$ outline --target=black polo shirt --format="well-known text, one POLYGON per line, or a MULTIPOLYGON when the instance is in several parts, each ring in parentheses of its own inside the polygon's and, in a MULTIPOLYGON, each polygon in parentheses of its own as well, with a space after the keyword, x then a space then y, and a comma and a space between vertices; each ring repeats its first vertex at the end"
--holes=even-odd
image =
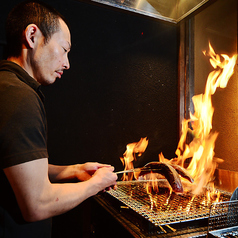
POLYGON ((10 185, 3 171, 3 169, 11 166, 41 158, 48 158, 46 129, 46 116, 43 102, 44 97, 40 90, 40 84, 35 80, 24 70, 18 65, 9 61, 0 61, 0 168, 0 188, 1 192, 0 201, 0 237, 15 237, 33 238, 41 237, 43 238, 50 237, 51 229, 51 219, 38 222, 30 223, 25 222, 22 216, 15 197, 10 185))

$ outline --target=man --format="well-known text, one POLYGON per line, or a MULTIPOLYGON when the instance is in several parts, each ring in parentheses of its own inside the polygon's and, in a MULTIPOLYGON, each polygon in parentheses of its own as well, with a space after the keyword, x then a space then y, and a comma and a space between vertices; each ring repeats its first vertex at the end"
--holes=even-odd
POLYGON ((63 213, 75 207, 83 201, 99 192, 116 184, 117 177, 112 166, 98 163, 89 163, 66 166, 55 166, 48 164, 48 157, 46 141, 46 120, 43 102, 44 98, 39 86, 53 84, 57 78, 61 78, 63 71, 69 69, 68 53, 71 47, 70 31, 66 22, 60 14, 50 7, 42 3, 32 2, 23 2, 14 8, 7 17, 6 32, 8 47, 8 59, 0 62, 0 163, 1 167, 0 178, 1 193, 0 200, 0 237, 50 237, 50 218, 63 213), (57 183, 57 182, 77 178, 80 182, 74 183, 57 183))

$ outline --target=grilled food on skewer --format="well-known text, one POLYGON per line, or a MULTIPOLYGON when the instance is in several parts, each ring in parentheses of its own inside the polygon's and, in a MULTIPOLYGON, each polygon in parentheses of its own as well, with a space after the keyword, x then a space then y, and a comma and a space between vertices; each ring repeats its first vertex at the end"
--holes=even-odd
POLYGON ((160 164, 164 164, 172 166, 177 172, 180 175, 184 178, 188 180, 189 182, 193 183, 194 181, 190 174, 187 171, 187 170, 180 166, 175 164, 166 163, 162 162, 150 162, 146 164, 143 168, 144 170, 144 168, 148 168, 154 170, 155 170, 161 166, 160 164))
MULTIPOLYGON (((158 173, 163 175, 168 181, 173 191, 176 192, 182 193, 183 191, 183 187, 180 178, 178 174, 174 168, 168 164, 164 163, 158 163, 157 165, 156 163, 156 168, 153 168, 153 173, 158 173)), ((146 171, 147 170, 142 170, 141 172, 140 170, 139 176, 142 176, 147 174, 151 172, 150 170, 146 171)))
POLYGON ((153 170, 153 173, 158 173, 164 176, 168 181, 173 191, 176 192, 182 193, 183 191, 183 187, 180 178, 179 174, 186 179, 191 182, 193 182, 193 179, 185 169, 177 165, 170 164, 162 162, 151 162, 149 163, 148 163, 143 167, 139 173, 139 176, 143 176, 152 172, 153 170))

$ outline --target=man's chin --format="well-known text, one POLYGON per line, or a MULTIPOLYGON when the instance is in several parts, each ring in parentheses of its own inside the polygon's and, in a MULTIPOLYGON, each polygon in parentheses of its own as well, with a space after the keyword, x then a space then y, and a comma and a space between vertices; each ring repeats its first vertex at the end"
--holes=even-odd
POLYGON ((50 79, 47 80, 43 80, 40 82, 39 83, 44 86, 47 86, 52 84, 56 82, 55 81, 58 79, 56 78, 52 79, 48 80, 50 79))

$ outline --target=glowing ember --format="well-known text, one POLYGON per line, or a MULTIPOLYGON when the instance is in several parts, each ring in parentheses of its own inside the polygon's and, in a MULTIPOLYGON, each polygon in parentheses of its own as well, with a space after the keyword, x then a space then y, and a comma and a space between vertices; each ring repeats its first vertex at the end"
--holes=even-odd
MULTIPOLYGON (((213 179, 214 172, 219 162, 223 160, 214 157, 214 151, 215 143, 218 133, 216 132, 211 132, 212 128, 212 121, 214 110, 212 103, 211 97, 216 91, 217 87, 225 88, 230 78, 234 72, 234 67, 236 63, 237 55, 235 55, 230 58, 226 55, 217 55, 209 42, 209 51, 203 53, 210 58, 210 63, 214 69, 208 76, 204 94, 195 95, 192 99, 194 106, 194 114, 190 114, 190 119, 185 119, 182 123, 182 133, 176 152, 177 157, 170 160, 164 158, 162 152, 159 156, 159 161, 166 163, 179 165, 184 168, 186 159, 191 160, 186 170, 191 175, 195 183, 191 183, 181 178, 183 184, 184 190, 198 195, 206 185, 207 186, 213 179), (188 144, 186 144, 187 136, 188 132, 193 135, 193 140, 188 144)), ((125 170, 129 169, 133 169, 133 161, 135 158, 135 153, 143 153, 147 147, 148 141, 146 138, 142 138, 138 143, 132 143, 127 145, 127 149, 124 154, 124 158, 121 159, 125 166, 125 170)), ((208 198, 214 200, 214 197, 219 200, 219 194, 213 191, 209 191, 208 198)), ((133 176, 137 178, 136 174, 131 173, 131 176, 124 174, 123 180, 132 180, 133 176)), ((153 185, 149 184, 147 190, 148 194, 152 194, 150 190, 148 191, 149 186, 154 191, 155 182, 153 185)), ((155 178, 146 176, 148 177, 145 179, 154 180, 158 179, 158 177, 155 178)))

